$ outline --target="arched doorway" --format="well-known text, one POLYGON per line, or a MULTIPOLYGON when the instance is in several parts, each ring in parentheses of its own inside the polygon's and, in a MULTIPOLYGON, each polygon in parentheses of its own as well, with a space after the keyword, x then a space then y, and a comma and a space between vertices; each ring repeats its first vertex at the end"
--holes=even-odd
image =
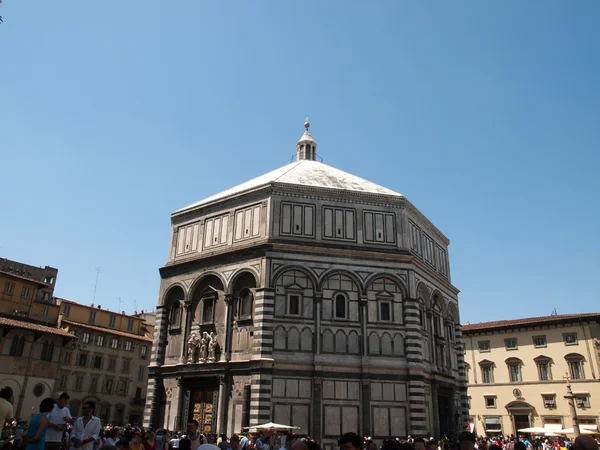
POLYGON ((516 436, 519 434, 517 430, 531 427, 532 422, 533 422, 532 418, 534 410, 533 406, 523 401, 514 401, 507 404, 506 408, 510 416, 513 427, 512 433, 516 436))

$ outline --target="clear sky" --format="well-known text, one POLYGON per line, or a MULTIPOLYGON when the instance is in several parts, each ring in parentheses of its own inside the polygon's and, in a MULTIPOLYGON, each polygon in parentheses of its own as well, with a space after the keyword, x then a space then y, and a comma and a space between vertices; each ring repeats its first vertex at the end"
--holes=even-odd
POLYGON ((311 116, 312 130, 324 162, 403 193, 450 238, 451 280, 460 289, 461 321, 481 321, 560 313, 598 311, 600 192, 600 1, 559 1, 280 1, 126 0, 113 4, 76 0, 56 1, 4 0, 0 12, 0 154, 1 181, 0 256, 36 265, 59 267, 56 295, 91 304, 97 267, 101 267, 96 304, 121 310, 152 309, 158 300, 159 268, 167 261, 171 211, 290 162, 306 115, 311 116))

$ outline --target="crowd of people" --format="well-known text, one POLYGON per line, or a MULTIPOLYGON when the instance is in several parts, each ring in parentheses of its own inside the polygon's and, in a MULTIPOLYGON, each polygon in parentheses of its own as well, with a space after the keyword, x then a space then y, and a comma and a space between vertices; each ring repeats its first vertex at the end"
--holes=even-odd
MULTIPOLYGON (((201 433, 197 420, 188 421, 186 432, 170 432, 164 429, 146 430, 133 426, 120 427, 108 425, 103 427, 101 421, 95 414, 96 406, 92 400, 82 403, 82 416, 73 418, 68 407, 69 395, 62 392, 57 401, 48 397, 41 401, 38 412, 30 421, 24 437, 15 450, 290 450, 320 450, 319 444, 309 437, 299 437, 292 433, 281 435, 275 430, 250 431, 242 435, 235 434, 231 436, 201 433)), ((528 439, 514 436, 476 437, 472 432, 464 431, 454 442, 445 436, 438 442, 432 438, 412 437, 384 440, 381 446, 367 437, 362 437, 353 432, 345 433, 338 441, 339 450, 600 450, 598 441, 588 435, 579 436, 573 441, 561 438, 528 439)), ((12 420, 12 389, 5 388, 0 391, 0 420, 2 425, 12 420)))

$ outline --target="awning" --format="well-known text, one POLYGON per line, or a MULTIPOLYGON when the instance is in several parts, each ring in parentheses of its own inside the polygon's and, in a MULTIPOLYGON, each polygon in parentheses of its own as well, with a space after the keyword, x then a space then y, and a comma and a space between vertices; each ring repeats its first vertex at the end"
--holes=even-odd
POLYGON ((544 426, 545 431, 548 432, 560 432, 562 429, 562 424, 553 424, 545 423, 544 426))

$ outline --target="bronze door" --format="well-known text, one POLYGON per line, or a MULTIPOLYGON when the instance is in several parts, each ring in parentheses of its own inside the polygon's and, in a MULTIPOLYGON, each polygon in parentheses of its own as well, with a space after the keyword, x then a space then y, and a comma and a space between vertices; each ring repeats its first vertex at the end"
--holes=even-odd
POLYGON ((213 402, 215 398, 214 391, 210 390, 193 390, 191 398, 190 419, 196 419, 199 423, 199 431, 204 434, 212 433, 214 428, 213 426, 214 408, 213 402))

